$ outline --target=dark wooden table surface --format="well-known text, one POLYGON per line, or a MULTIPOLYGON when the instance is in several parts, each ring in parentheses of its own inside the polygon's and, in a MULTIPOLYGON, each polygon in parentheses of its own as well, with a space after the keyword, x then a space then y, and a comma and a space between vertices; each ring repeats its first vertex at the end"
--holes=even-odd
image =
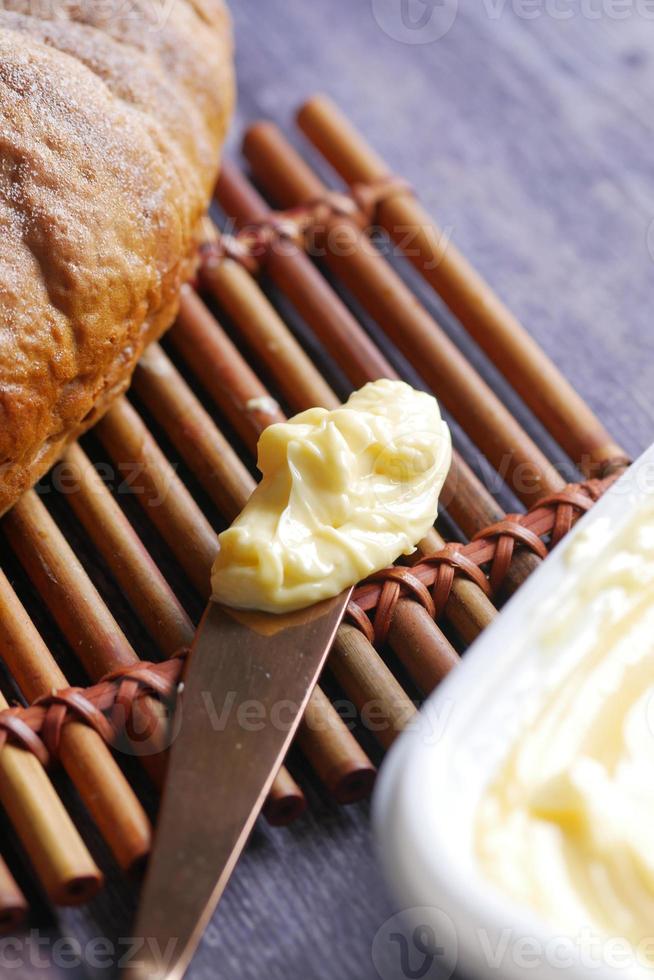
MULTIPOLYGON (((651 158, 654 81, 654 14, 634 0, 559 0, 558 4, 523 0, 472 0, 407 3, 415 26, 403 26, 401 0, 234 0, 241 99, 230 150, 235 154, 245 124, 263 116, 290 127, 298 102, 318 89, 333 95, 396 170, 412 181, 429 208, 577 386, 625 448, 635 455, 654 439, 654 329, 652 325, 654 255, 654 176, 651 158)), ((338 810, 315 791, 310 815, 288 830, 258 829, 189 973, 191 980, 399 980, 404 977, 389 943, 379 971, 371 957, 374 938, 394 911, 375 862, 367 805, 338 810)), ((83 945, 104 936, 119 949, 121 937, 128 937, 132 902, 129 888, 117 880, 91 910, 60 913, 54 922, 45 913, 41 936, 50 942, 22 946, 20 969, 12 951, 4 948, 0 976, 65 978, 112 976, 103 945, 87 947, 86 968, 68 967, 67 947, 54 945, 58 936, 73 936, 83 945)), ((494 385, 498 380, 481 357, 475 359, 494 385)))

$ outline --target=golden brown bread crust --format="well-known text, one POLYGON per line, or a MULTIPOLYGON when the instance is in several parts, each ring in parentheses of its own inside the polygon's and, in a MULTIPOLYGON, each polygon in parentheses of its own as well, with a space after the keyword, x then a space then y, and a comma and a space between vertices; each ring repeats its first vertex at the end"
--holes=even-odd
POLYGON ((193 271, 197 231, 215 180, 220 148, 232 108, 234 91, 229 21, 222 0, 132 0, 127 4, 93 0, 53 0, 52 4, 25 0, 0 0, 0 515, 49 468, 70 441, 91 425, 126 387, 142 349, 173 323, 181 285, 193 271))

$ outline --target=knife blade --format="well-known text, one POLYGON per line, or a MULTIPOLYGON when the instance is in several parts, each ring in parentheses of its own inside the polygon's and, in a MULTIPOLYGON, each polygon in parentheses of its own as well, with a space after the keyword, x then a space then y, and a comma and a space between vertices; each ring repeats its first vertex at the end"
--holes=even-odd
POLYGON ((225 888, 291 742, 312 691, 318 679, 351 594, 350 589, 339 596, 298 612, 279 616, 234 610, 210 603, 201 622, 192 651, 175 720, 176 734, 152 852, 137 917, 133 956, 125 975, 131 980, 181 980, 205 928, 225 888))

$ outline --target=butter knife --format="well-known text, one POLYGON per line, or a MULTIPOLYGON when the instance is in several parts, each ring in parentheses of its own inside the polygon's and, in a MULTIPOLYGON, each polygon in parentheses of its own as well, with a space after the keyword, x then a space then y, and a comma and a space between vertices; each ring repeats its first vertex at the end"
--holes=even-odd
POLYGON ((326 659, 351 594, 350 589, 338 597, 292 614, 276 615, 238 611, 210 603, 199 627, 176 712, 174 740, 153 849, 140 903, 131 958, 125 974, 131 980, 181 980, 240 855, 291 742, 326 659))

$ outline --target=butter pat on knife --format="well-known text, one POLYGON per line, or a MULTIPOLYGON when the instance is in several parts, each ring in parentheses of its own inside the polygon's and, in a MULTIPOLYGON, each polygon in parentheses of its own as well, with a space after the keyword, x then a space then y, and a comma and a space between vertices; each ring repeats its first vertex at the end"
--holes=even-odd
POLYGON ((263 478, 241 515, 220 537, 220 551, 215 564, 212 581, 214 598, 225 605, 277 613, 297 610, 334 596, 391 563, 401 554, 409 554, 434 523, 438 510, 438 498, 451 463, 451 439, 435 398, 400 381, 382 380, 367 384, 337 410, 315 408, 266 429, 259 442, 258 465, 263 478))

